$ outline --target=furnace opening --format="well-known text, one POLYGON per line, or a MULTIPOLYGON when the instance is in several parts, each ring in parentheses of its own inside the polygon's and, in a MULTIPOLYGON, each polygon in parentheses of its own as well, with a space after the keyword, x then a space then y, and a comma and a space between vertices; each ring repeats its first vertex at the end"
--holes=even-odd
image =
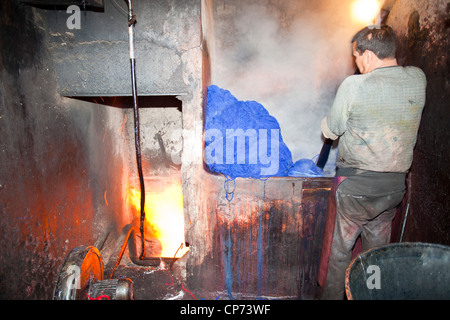
MULTIPOLYGON (((144 229, 145 259, 154 259, 154 264, 159 264, 160 258, 169 259, 180 259, 189 249, 184 239, 184 228, 183 195, 181 183, 182 121, 182 103, 176 96, 166 95, 143 95, 138 97, 140 122, 140 131, 141 159, 145 189, 145 204, 144 208, 145 216, 144 229)), ((69 98, 89 103, 93 106, 104 107, 113 107, 120 116, 112 121, 117 127, 111 130, 116 135, 113 139, 118 147, 117 156, 124 159, 123 190, 124 212, 115 214, 119 226, 123 223, 133 225, 132 244, 133 258, 137 257, 141 251, 140 218, 140 211, 141 191, 136 162, 133 117, 133 96, 119 96, 101 95, 85 96, 73 96, 69 98)), ((106 206, 108 199, 107 190, 105 190, 105 200, 106 206)))
MULTIPOLYGON (((144 228, 145 240, 145 253, 147 258, 166 258, 177 259, 182 257, 189 249, 185 242, 184 229, 183 194, 180 179, 170 177, 168 178, 160 178, 146 179, 145 216, 144 228)), ((134 186, 128 188, 127 201, 137 225, 140 217, 140 192, 139 188, 134 186)), ((136 252, 141 252, 141 241, 140 234, 136 234, 136 252)))

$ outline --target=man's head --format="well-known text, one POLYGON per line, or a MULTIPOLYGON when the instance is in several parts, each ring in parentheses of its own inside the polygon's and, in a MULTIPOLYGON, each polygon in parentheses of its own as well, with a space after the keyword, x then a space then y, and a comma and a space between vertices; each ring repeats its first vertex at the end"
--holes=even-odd
POLYGON ((394 60, 396 64, 395 56, 397 47, 397 41, 396 36, 392 28, 386 25, 378 26, 367 27, 358 32, 352 39, 353 53, 355 57, 355 61, 361 73, 366 73, 371 71, 375 68, 387 63, 392 64, 394 60))

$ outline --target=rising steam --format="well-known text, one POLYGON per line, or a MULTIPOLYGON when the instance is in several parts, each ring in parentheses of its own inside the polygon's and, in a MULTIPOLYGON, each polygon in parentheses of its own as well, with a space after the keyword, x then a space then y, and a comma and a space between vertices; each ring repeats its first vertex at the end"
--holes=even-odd
POLYGON ((353 0, 323 0, 307 1, 267 0, 249 1, 223 0, 210 2, 213 25, 213 44, 209 44, 211 52, 212 70, 212 83, 228 90, 240 100, 254 100, 264 105, 269 112, 278 120, 284 140, 292 153, 294 161, 303 158, 311 159, 319 153, 323 142, 320 129, 320 122, 332 104, 337 87, 343 79, 355 71, 351 55, 351 38, 362 26, 355 23, 351 18, 353 0))

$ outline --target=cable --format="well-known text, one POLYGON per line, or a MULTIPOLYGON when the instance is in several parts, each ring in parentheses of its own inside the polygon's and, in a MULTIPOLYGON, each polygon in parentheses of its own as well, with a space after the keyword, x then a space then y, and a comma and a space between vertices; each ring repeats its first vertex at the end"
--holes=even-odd
POLYGON ((136 17, 133 13, 133 8, 132 1, 128 0, 128 18, 129 40, 129 45, 131 69, 132 90, 133 96, 134 124, 135 138, 135 142, 137 166, 140 184, 140 195, 141 199, 140 204, 140 222, 141 244, 141 254, 139 258, 141 261, 145 256, 145 238, 144 233, 145 211, 145 187, 142 169, 140 140, 139 117, 136 76, 135 63, 134 40, 134 25, 136 22, 136 17))
POLYGON ((184 244, 182 242, 176 251, 173 258, 171 265, 170 265, 169 269, 171 269, 176 259, 176 256, 179 250, 183 248, 184 244))

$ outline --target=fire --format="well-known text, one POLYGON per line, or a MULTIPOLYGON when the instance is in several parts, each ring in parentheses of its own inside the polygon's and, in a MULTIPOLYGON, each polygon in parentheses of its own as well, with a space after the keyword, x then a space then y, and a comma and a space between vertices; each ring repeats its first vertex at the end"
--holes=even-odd
MULTIPOLYGON (((182 188, 178 185, 170 185, 160 192, 146 192, 145 201, 145 217, 144 230, 146 240, 157 239, 161 247, 160 257, 168 257, 172 258, 176 256, 178 258, 184 255, 188 249, 185 245, 184 234, 184 225, 183 202, 182 188)), ((128 194, 128 200, 138 218, 140 215, 140 191, 130 187, 128 194)))
POLYGON ((373 24, 375 19, 379 13, 381 8, 378 0, 358 0, 353 3, 353 15, 355 19, 359 22, 366 24, 373 24))

